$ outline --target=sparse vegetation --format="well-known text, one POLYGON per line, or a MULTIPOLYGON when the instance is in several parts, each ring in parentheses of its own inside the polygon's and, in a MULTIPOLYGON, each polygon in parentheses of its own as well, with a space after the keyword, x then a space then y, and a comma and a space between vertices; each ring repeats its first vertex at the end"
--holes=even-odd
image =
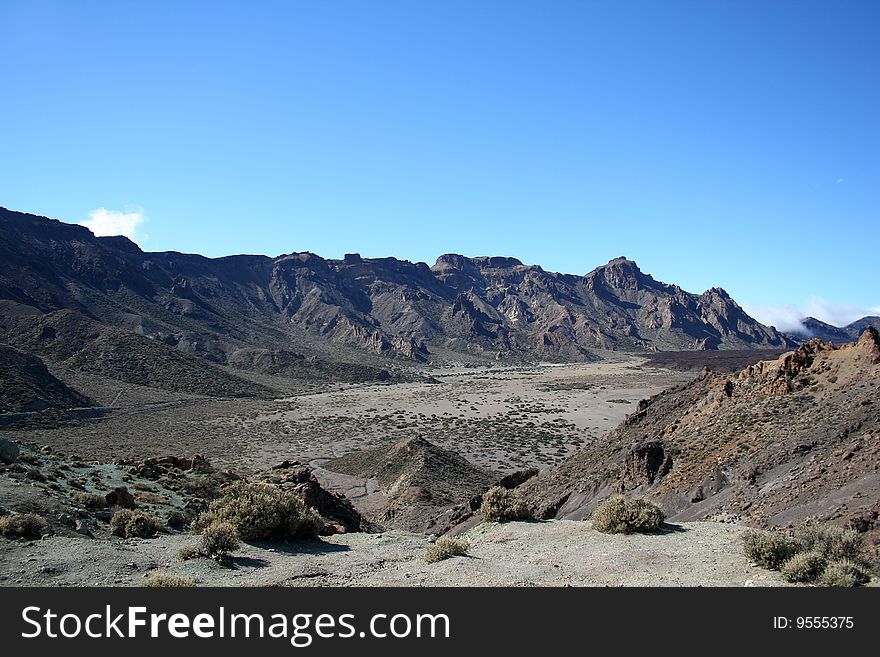
POLYGON ((665 519, 665 514, 658 506, 641 498, 628 499, 621 495, 612 495, 600 504, 595 510, 591 517, 593 529, 605 533, 622 533, 626 534, 651 532, 659 528, 665 519))
POLYGON ((185 561, 193 559, 202 556, 202 552, 199 548, 192 546, 184 546, 178 551, 177 556, 180 560, 185 561))
POLYGON ((819 579, 819 585, 830 587, 842 587, 849 588, 862 585, 868 583, 871 578, 867 568, 862 564, 846 559, 829 563, 819 579))
POLYGON ((23 538, 29 540, 35 540, 40 538, 47 528, 47 522, 39 515, 27 513, 20 513, 0 517, 0 534, 8 538, 23 538))
POLYGON ((498 486, 494 486, 484 494, 480 510, 485 519, 495 522, 502 522, 532 518, 532 513, 522 499, 517 491, 498 486))
POLYGON ((195 587, 195 581, 189 578, 179 576, 163 574, 152 574, 145 578, 143 582, 143 587, 195 587))
POLYGON ((97 493, 91 493, 83 491, 74 491, 72 497, 79 505, 88 510, 98 510, 106 508, 108 505, 105 496, 97 493))
POLYGON ((147 538, 153 536, 158 532, 160 525, 152 515, 142 511, 134 511, 127 509, 120 509, 113 514, 110 523, 111 533, 124 538, 147 538))
POLYGON ((853 530, 834 526, 809 526, 797 530, 790 535, 779 531, 748 530, 743 536, 744 550, 747 557, 762 567, 772 570, 779 570, 787 581, 795 583, 806 583, 826 586, 849 587, 863 585, 871 580, 871 567, 863 553, 862 536, 853 530))
POLYGON ((235 527, 230 522, 214 522, 203 531, 201 542, 201 552, 207 556, 218 559, 221 559, 239 547, 238 534, 235 527))
POLYGON ((469 542, 465 539, 461 538, 443 536, 439 538, 427 549, 425 559, 427 563, 433 563, 454 557, 465 555, 470 546, 469 542))
POLYGON ((786 581, 794 583, 808 583, 816 581, 825 571, 827 564, 827 560, 820 551, 811 551, 809 552, 802 552, 795 555, 783 564, 781 572, 786 581))
POLYGON ((743 540, 745 556, 758 565, 769 570, 778 570, 799 551, 800 546, 792 538, 781 532, 771 532, 756 530, 747 530, 743 535, 743 540))
POLYGON ((207 518, 200 518, 200 525, 205 529, 215 521, 226 522, 233 526, 242 541, 306 539, 317 537, 323 525, 323 521, 318 514, 293 493, 270 484, 254 482, 237 481, 226 488, 221 498, 211 503, 207 518))

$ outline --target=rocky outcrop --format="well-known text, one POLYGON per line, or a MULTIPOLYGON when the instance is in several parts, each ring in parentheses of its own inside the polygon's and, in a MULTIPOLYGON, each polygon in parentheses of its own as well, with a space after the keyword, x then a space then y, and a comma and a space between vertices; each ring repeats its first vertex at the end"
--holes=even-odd
POLYGON ((265 480, 295 492, 307 506, 315 509, 327 522, 323 531, 325 535, 352 532, 373 531, 378 527, 367 521, 354 507, 346 497, 338 493, 327 491, 316 478, 309 467, 298 462, 287 460, 273 467, 271 472, 264 476, 265 480))
POLYGON ((431 529, 433 519, 453 506, 481 494, 497 480, 493 474, 476 466, 454 452, 438 447, 420 435, 401 440, 389 446, 355 452, 327 462, 322 466, 327 470, 377 481, 385 497, 385 505, 373 520, 383 526, 422 532, 431 529))

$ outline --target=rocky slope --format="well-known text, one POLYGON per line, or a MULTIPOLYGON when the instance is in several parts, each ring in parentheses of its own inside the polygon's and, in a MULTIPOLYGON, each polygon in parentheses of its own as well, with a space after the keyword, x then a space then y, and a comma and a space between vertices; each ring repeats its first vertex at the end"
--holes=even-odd
POLYGON ((868 533, 875 545, 880 540, 880 338, 874 328, 867 328, 857 342, 837 347, 814 339, 775 360, 756 363, 731 376, 706 372, 690 383, 669 389, 640 404, 638 411, 596 443, 526 483, 522 489, 532 507, 544 518, 584 518, 600 500, 613 492, 650 496, 663 506, 673 520, 716 518, 782 526, 810 519, 846 524, 868 533))
POLYGON ((376 481, 380 498, 376 505, 375 521, 384 526, 420 532, 425 531, 430 521, 450 507, 484 492, 498 478, 494 474, 476 466, 458 454, 434 445, 420 436, 399 440, 392 445, 368 450, 356 451, 322 465, 327 471, 376 481))
POLYGON ((275 258, 244 255, 213 259, 175 252, 145 253, 124 237, 96 238, 87 228, 0 208, 0 298, 5 314, 20 319, 13 331, 32 330, 43 314, 67 310, 106 325, 153 339, 158 344, 220 364, 237 363, 250 367, 265 360, 234 355, 252 348, 339 360, 355 360, 361 355, 396 356, 421 362, 435 357, 431 352, 467 354, 485 358, 589 360, 591 349, 719 349, 792 346, 790 339, 750 318, 723 290, 714 288, 698 296, 653 279, 626 258, 617 258, 583 276, 552 273, 512 258, 468 258, 457 255, 442 255, 433 266, 390 258, 366 259, 352 253, 341 260, 328 260, 310 253, 294 253, 275 258))
POLYGON ((91 406, 93 402, 84 395, 72 389, 51 374, 43 361, 36 357, 0 343, 0 413, 13 412, 27 412, 48 409, 65 409, 78 407, 91 406))
POLYGON ((786 333, 789 337, 800 342, 815 338, 825 342, 831 342, 839 344, 856 340, 866 328, 871 327, 880 330, 880 316, 866 316, 843 327, 838 327, 821 321, 812 317, 807 317, 801 320, 803 331, 786 333))

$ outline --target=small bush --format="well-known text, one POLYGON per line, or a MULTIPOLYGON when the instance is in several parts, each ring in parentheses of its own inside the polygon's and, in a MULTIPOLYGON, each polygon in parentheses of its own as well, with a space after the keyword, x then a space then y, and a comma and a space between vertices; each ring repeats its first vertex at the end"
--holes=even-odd
POLYGON ((75 491, 71 497, 82 507, 89 510, 100 510, 105 508, 108 506, 105 496, 100 494, 81 491, 75 491))
POLYGON ((622 533, 626 534, 650 532, 655 530, 665 521, 665 516, 662 510, 656 505, 641 498, 633 499, 628 499, 620 495, 612 495, 596 508, 591 518, 593 528, 603 533, 622 533))
POLYGON ((862 537, 854 530, 833 526, 810 526, 795 530, 791 536, 780 532, 750 530, 744 533, 743 538, 746 556, 759 565, 770 570, 780 570, 786 581, 800 583, 815 583, 826 586, 852 587, 867 583, 871 578, 871 569, 863 554, 862 537))
POLYGON ((189 578, 178 576, 162 574, 153 574, 144 579, 143 584, 144 587, 195 587, 195 581, 189 578))
POLYGON ((500 486, 494 486, 484 494, 480 511, 487 520, 495 522, 501 522, 531 518, 532 514, 517 492, 500 486))
POLYGON ((201 551, 206 555, 213 558, 222 558, 239 547, 238 535, 234 526, 228 522, 215 522, 206 528, 202 534, 201 545, 201 551))
POLYGON ((851 560, 863 560, 863 540, 860 534, 851 529, 835 526, 809 526, 795 532, 794 539, 801 545, 803 551, 817 551, 830 561, 834 561, 846 559, 851 560))
POLYGON ((28 540, 35 540, 41 538, 47 527, 47 522, 41 517, 36 514, 21 514, 9 515, 0 517, 0 534, 9 538, 24 538, 28 540))
POLYGON ((762 567, 771 570, 779 570, 787 560, 788 561, 803 548, 798 542, 781 532, 776 532, 756 530, 748 530, 743 535, 744 552, 747 558, 762 567))
POLYGON ((465 555, 470 546, 469 542, 465 539, 443 536, 439 538, 427 549, 425 559, 427 563, 435 563, 453 557, 465 555))
POLYGON ((126 538, 146 538, 155 535, 159 529, 159 524, 152 516, 145 512, 141 511, 134 511, 126 509, 120 509, 113 514, 110 523, 111 533, 126 538))
POLYGON ((802 552, 795 555, 784 563, 781 569, 781 573, 786 581, 794 583, 812 583, 819 579, 825 570, 828 562, 821 552, 817 551, 811 551, 809 552, 802 552))
MULTIPOLYGON (((226 488, 221 498, 211 503, 208 513, 213 520, 230 523, 236 530, 240 539, 245 541, 303 539, 316 538, 323 526, 323 520, 313 509, 309 507, 295 494, 272 485, 255 482, 237 481, 226 488)), ((202 527, 210 526, 210 523, 199 522, 202 527)))
POLYGON ((831 563, 827 566, 819 579, 819 585, 830 587, 855 587, 868 583, 871 578, 866 568, 862 565, 856 562, 848 560, 840 560, 831 563))
POLYGON ((178 551, 177 556, 180 560, 185 561, 193 559, 203 555, 202 551, 200 549, 193 546, 184 546, 178 551))

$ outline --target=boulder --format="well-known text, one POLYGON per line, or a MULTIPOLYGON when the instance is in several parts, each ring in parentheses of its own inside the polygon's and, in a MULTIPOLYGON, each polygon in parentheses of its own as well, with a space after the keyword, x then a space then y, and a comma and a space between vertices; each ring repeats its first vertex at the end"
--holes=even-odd
POLYGON ((135 499, 132 494, 128 491, 127 487, 117 487, 105 495, 105 499, 108 506, 113 507, 119 507, 129 509, 134 509, 136 505, 135 499))
POLYGON ((5 438, 0 437, 0 460, 4 463, 12 463, 18 461, 19 452, 19 448, 17 444, 5 438))

